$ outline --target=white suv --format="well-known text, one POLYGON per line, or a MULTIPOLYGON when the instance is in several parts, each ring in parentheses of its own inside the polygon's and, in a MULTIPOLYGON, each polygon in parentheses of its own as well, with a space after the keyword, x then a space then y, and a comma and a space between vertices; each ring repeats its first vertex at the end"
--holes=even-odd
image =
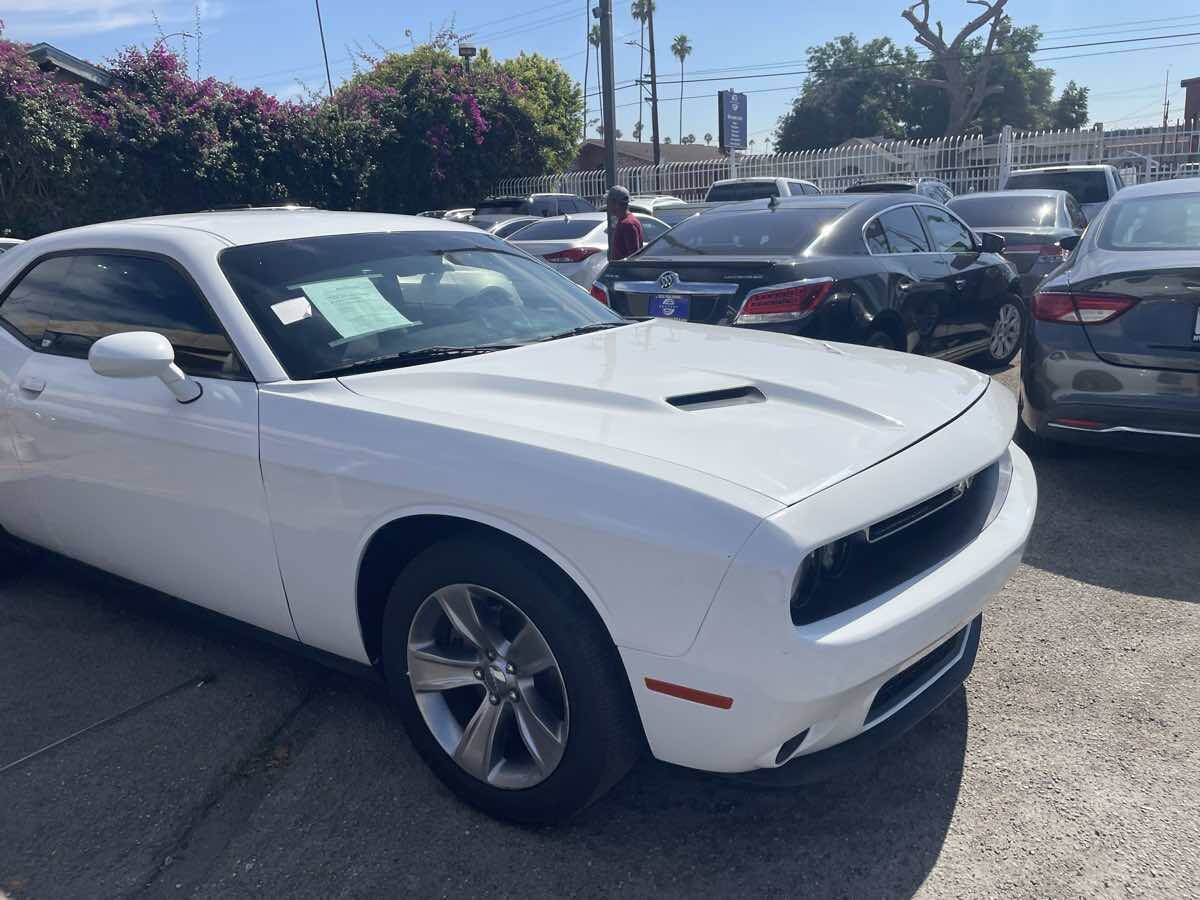
POLYGON ((1003 190, 1048 189, 1065 190, 1073 196, 1082 208, 1089 221, 1093 220, 1116 193, 1125 186, 1117 169, 1112 165, 1061 165, 1021 170, 1010 174, 1004 185, 1003 190))
POLYGON ((705 197, 706 203, 750 200, 792 196, 817 195, 822 193, 819 187, 812 182, 796 179, 769 177, 747 177, 719 180, 710 187, 705 197))

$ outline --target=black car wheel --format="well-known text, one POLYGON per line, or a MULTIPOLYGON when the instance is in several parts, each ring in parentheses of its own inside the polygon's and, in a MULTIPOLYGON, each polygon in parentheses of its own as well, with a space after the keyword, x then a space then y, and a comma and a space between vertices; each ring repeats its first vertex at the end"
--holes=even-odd
POLYGON ((413 744, 441 780, 461 798, 496 817, 530 823, 562 820, 585 807, 621 779, 639 756, 644 740, 622 662, 589 601, 554 566, 519 544, 485 535, 446 539, 420 554, 395 580, 384 615, 383 662, 390 691, 398 703, 413 744))
POLYGON ((1017 354, 1021 347, 1027 327, 1027 317, 1025 304, 1017 294, 1010 294, 1000 305, 990 334, 988 348, 981 356, 986 363, 998 367, 1008 365, 1017 354))
POLYGON ((881 329, 874 329, 868 334, 865 342, 867 346, 883 349, 894 350, 899 350, 894 337, 886 331, 881 329))

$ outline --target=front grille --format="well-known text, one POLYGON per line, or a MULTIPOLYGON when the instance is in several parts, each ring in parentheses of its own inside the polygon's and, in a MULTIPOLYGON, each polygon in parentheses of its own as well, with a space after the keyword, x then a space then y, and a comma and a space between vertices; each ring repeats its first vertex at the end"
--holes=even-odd
POLYGON ((870 726, 892 712, 925 687, 934 676, 960 654, 971 626, 967 626, 920 659, 888 680, 878 691, 865 719, 864 726, 870 726))
POLYGON ((870 526, 851 538, 851 556, 841 577, 822 579, 804 605, 792 606, 792 620, 795 625, 807 625, 853 608, 895 588, 957 553, 981 533, 998 486, 1000 464, 994 463, 967 481, 870 526))

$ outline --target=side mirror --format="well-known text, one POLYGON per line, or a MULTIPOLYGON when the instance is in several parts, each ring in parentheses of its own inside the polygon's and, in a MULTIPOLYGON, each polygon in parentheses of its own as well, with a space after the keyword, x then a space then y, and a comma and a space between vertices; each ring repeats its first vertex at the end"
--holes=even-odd
POLYGON ((181 403, 191 403, 202 395, 202 387, 184 374, 174 362, 174 351, 169 341, 160 334, 145 331, 114 334, 99 339, 91 346, 88 357, 90 366, 98 375, 115 378, 159 378, 181 403))
POLYGON ((1059 244, 1062 248, 1068 252, 1072 252, 1076 247, 1081 239, 1081 235, 1070 235, 1060 239, 1059 244))
POLYGON ((1006 248, 1006 243, 1005 238, 997 234, 988 232, 981 232, 979 235, 982 252, 1002 254, 1006 248))

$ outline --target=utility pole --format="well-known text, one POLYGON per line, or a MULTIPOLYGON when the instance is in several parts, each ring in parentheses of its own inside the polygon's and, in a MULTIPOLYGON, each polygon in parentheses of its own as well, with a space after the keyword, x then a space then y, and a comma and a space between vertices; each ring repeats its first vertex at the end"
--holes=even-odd
POLYGON ((659 123, 655 48, 653 14, 653 3, 650 3, 647 10, 647 24, 649 37, 650 77, 652 117, 652 129, 653 161, 655 169, 655 189, 656 193, 660 191, 659 178, 659 168, 661 156, 659 123))
POLYGON ((327 83, 330 99, 332 102, 333 94, 331 76, 321 15, 319 3, 319 0, 314 0, 318 21, 319 30, 327 78, 327 83))
POLYGON ((1162 132, 1160 151, 1160 157, 1165 156, 1166 142, 1166 135, 1168 126, 1169 110, 1169 90, 1170 68, 1168 65, 1164 82, 1164 102, 1162 132))
POLYGON ((602 85, 605 153, 605 171, 606 189, 616 184, 616 142, 614 65, 613 54, 612 11, 612 0, 599 0, 598 15, 600 22, 602 62, 602 85))

